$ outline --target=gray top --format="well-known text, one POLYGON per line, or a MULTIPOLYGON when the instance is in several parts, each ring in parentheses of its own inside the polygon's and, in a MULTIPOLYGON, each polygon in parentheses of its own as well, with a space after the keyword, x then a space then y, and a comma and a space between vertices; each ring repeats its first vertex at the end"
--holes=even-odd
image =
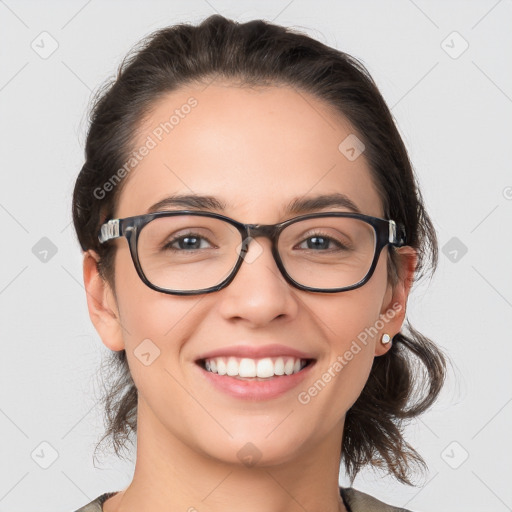
MULTIPOLYGON (((353 488, 344 488, 340 487, 340 494, 346 507, 349 512, 411 512, 410 510, 392 506, 384 503, 369 495, 353 488)), ((94 500, 74 512, 103 512, 102 504, 119 491, 102 494, 94 500)))

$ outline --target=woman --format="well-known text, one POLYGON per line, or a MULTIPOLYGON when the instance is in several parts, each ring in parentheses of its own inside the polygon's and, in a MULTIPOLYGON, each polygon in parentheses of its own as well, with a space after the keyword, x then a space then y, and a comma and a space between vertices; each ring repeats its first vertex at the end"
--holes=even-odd
POLYGON ((197 26, 178 25, 155 32, 124 62, 115 81, 102 89, 95 103, 86 144, 86 161, 76 182, 73 199, 73 222, 84 253, 83 271, 90 317, 104 344, 112 351, 112 365, 120 376, 105 399, 108 431, 117 453, 136 432, 137 456, 133 480, 126 489, 102 494, 79 512, 163 510, 214 511, 344 511, 399 510, 355 489, 337 486, 341 460, 351 480, 367 464, 384 469, 404 483, 411 483, 411 471, 425 462, 402 436, 404 423, 432 405, 444 383, 445 359, 438 347, 410 326, 402 333, 410 285, 437 262, 436 235, 421 198, 407 153, 383 98, 361 62, 297 32, 259 20, 239 24, 216 14, 197 26))

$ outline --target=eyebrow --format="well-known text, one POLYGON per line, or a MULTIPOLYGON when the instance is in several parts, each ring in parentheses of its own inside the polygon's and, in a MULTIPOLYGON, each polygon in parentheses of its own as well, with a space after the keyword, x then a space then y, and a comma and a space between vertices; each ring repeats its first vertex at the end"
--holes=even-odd
MULTIPOLYGON (((293 198, 285 208, 285 214, 301 214, 328 208, 337 208, 348 209, 355 213, 362 213, 357 206, 349 197, 341 193, 328 194, 305 197, 304 196, 293 198)), ((216 210, 221 212, 225 212, 228 205, 223 201, 215 196, 191 194, 176 194, 165 198, 152 205, 146 213, 153 213, 159 211, 170 209, 172 207, 182 207, 193 210, 205 210, 209 211, 216 210)))

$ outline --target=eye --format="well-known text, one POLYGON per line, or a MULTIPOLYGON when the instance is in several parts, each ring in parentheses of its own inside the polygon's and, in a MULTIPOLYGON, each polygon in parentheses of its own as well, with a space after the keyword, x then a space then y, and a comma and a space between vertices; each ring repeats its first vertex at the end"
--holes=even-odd
POLYGON ((183 251, 198 250, 207 248, 211 246, 209 242, 206 238, 194 233, 188 233, 188 234, 179 236, 174 238, 164 245, 163 250, 179 251, 183 251))
POLYGON ((302 243, 298 245, 298 249, 299 248, 310 250, 349 250, 349 247, 341 242, 342 241, 337 240, 332 237, 322 233, 316 233, 304 239, 302 243), (304 242, 307 245, 304 248, 304 242))

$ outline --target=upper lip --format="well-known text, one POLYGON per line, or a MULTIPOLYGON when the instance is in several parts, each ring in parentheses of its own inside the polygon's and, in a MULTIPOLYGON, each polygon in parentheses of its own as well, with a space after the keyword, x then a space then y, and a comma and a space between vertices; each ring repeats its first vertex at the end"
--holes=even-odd
POLYGON ((294 348, 279 344, 272 344, 260 346, 249 345, 237 345, 224 347, 207 352, 199 356, 197 360, 211 359, 216 357, 229 356, 244 358, 259 359, 269 357, 274 357, 285 356, 303 359, 315 359, 312 355, 298 350, 294 348))

